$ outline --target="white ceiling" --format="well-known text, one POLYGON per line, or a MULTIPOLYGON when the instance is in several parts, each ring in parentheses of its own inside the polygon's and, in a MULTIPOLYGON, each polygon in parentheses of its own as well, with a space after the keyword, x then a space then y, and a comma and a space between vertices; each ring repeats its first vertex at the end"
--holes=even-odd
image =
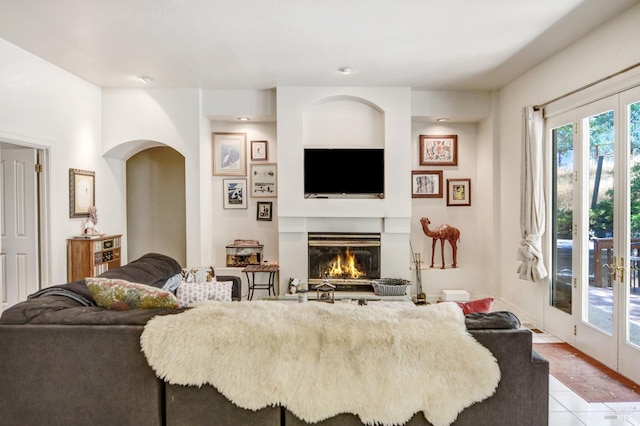
POLYGON ((147 75, 155 80, 146 87, 167 88, 238 89, 265 89, 280 86, 400 86, 428 90, 487 90, 499 88, 601 24, 635 4, 639 0, 0 0, 0 37, 33 53, 101 87, 142 87, 134 76, 147 75), (351 75, 341 75, 335 69, 346 65, 355 69, 351 75))

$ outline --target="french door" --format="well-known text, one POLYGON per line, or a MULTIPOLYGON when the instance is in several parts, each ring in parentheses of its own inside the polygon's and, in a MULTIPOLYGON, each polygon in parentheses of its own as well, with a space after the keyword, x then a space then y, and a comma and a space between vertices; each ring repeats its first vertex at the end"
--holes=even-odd
POLYGON ((552 149, 551 192, 551 247, 552 271, 545 315, 545 328, 611 368, 640 383, 640 305, 640 273, 639 267, 640 231, 640 89, 632 89, 551 118, 546 121, 549 145, 552 149))

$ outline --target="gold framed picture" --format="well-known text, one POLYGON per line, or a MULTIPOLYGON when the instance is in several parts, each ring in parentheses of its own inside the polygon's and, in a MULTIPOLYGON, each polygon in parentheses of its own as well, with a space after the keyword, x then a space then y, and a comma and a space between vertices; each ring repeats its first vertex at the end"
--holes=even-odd
POLYGON ((95 172, 77 169, 69 169, 69 218, 89 217, 89 208, 95 204, 95 172))

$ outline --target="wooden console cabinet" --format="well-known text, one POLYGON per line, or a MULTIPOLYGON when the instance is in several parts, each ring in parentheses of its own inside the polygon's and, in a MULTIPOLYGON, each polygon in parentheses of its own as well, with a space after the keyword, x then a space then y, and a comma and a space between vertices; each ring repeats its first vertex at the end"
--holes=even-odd
POLYGON ((121 235, 106 235, 94 238, 85 238, 83 237, 71 238, 67 240, 67 279, 69 282, 78 280, 88 277, 96 276, 106 271, 120 266, 121 262, 121 235))

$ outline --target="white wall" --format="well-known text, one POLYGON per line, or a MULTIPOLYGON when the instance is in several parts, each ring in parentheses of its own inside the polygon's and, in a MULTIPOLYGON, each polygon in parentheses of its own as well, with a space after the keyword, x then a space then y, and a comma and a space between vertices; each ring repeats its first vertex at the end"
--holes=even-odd
POLYGON ((0 139, 15 143, 46 148, 50 150, 50 168, 46 171, 50 184, 45 195, 50 199, 51 207, 50 231, 51 239, 49 243, 50 265, 42 265, 50 270, 50 282, 44 282, 43 287, 66 282, 66 239, 82 232, 83 219, 69 219, 69 194, 68 168, 75 168, 96 171, 96 204, 99 215, 99 229, 109 233, 119 233, 124 231, 123 217, 120 213, 122 204, 118 190, 120 176, 102 156, 101 137, 101 89, 90 84, 4 40, 0 39, 0 130, 0 139))
POLYGON ((280 225, 292 218, 320 216, 375 218, 392 217, 410 217, 410 186, 404 185, 410 178, 410 92, 408 88, 335 88, 327 87, 297 88, 287 87, 278 89, 278 138, 280 165, 279 176, 280 191, 279 195, 280 225), (304 199, 303 176, 304 119, 304 112, 318 103, 337 97, 341 98, 348 97, 373 104, 383 112, 385 122, 384 131, 385 162, 387 166, 385 188, 394 188, 385 194, 385 200, 328 200, 304 199))
POLYGON ((308 278, 307 261, 307 233, 316 231, 333 232, 380 232, 382 241, 381 256, 381 275, 388 277, 409 277, 409 238, 411 209, 410 186, 411 143, 410 134, 411 96, 408 88, 284 87, 277 90, 277 109, 279 160, 278 176, 279 194, 279 256, 281 289, 289 276, 304 280, 308 278), (385 146, 385 199, 305 199, 303 187, 303 150, 305 146, 328 146, 329 142, 335 147, 385 146), (323 120, 326 128, 318 137, 310 129, 320 129, 323 120), (337 119, 335 110, 324 107, 335 104, 343 119, 337 119), (369 138, 376 131, 381 134, 369 138), (332 143, 321 138, 332 138, 332 143))
MULTIPOLYGON (((214 265, 226 266, 226 246, 232 244, 234 240, 239 239, 257 240, 264 245, 263 250, 264 259, 270 262, 278 260, 278 249, 277 216, 279 212, 279 203, 277 198, 259 198, 249 197, 247 209, 223 209, 223 179, 228 178, 245 178, 230 176, 212 176, 211 161, 209 161, 208 190, 205 195, 211 199, 212 211, 208 220, 211 224, 211 237, 209 242, 214 265), (259 202, 272 202, 272 221, 257 221, 257 204, 259 202)), ((277 143, 276 126, 274 122, 211 122, 209 137, 211 145, 211 132, 231 132, 246 133, 248 149, 252 140, 268 140, 268 163, 278 163, 278 173, 281 165, 278 159, 279 152, 277 143)), ((247 148, 247 185, 251 182, 250 173, 251 167, 250 152, 247 148)), ((255 163, 265 163, 261 161, 255 163)))
MULTIPOLYGON (((277 147, 275 143, 275 123, 242 123, 235 121, 231 114, 247 115, 264 117, 268 115, 271 108, 272 91, 240 91, 236 99, 227 91, 200 91, 193 89, 174 90, 160 89, 145 90, 123 89, 105 89, 103 97, 104 111, 104 148, 106 155, 123 160, 147 147, 164 145, 172 147, 185 157, 187 221, 187 265, 225 265, 225 246, 232 243, 234 239, 257 239, 265 243, 265 258, 277 260, 277 237, 273 237, 276 222, 256 222, 256 199, 250 199, 248 210, 223 210, 222 205, 222 177, 212 175, 212 132, 246 132, 248 144, 251 140, 269 140, 269 162, 277 162, 277 147), (223 117, 230 121, 212 122, 205 117, 223 117), (224 104, 231 99, 236 100, 230 104, 228 115, 224 115, 224 104)), ((274 214, 277 214, 277 203, 274 198, 274 214)))
POLYGON ((483 178, 488 173, 491 177, 491 163, 482 160, 486 155, 480 151, 481 146, 477 123, 419 123, 414 122, 412 126, 412 170, 443 170, 443 198, 412 198, 411 242, 414 252, 420 253, 425 268, 422 272, 423 291, 429 296, 439 296, 442 289, 465 289, 474 297, 494 295, 496 290, 487 275, 487 246, 492 241, 484 239, 484 230, 492 228, 492 223, 483 223, 480 219, 485 217, 491 210, 491 181, 483 178), (419 135, 446 135, 455 134, 458 138, 458 166, 419 166, 419 135), (441 261, 440 241, 436 242, 434 268, 430 268, 432 249, 432 239, 424 234, 420 222, 421 217, 427 217, 431 220, 430 230, 446 223, 459 229, 462 237, 458 243, 457 268, 450 268, 452 261, 452 253, 450 244, 445 242, 445 264, 449 266, 444 270, 440 269, 441 261), (471 206, 446 206, 447 189, 446 180, 455 178, 471 178, 471 206))
MULTIPOLYGON (((208 260, 202 258, 202 241, 208 241, 201 231, 201 191, 207 182, 202 180, 200 155, 203 143, 200 128, 200 96, 198 90, 190 89, 175 90, 161 89, 144 90, 128 89, 103 89, 103 151, 106 156, 113 159, 113 163, 124 165, 127 159, 141 150, 154 146, 167 145, 181 153, 185 158, 185 182, 188 189, 186 193, 187 217, 187 263, 191 265, 199 265, 208 260)), ((126 200, 126 177, 122 171, 123 177, 112 191, 119 191, 123 200, 126 200)), ((126 215, 126 205, 121 201, 119 214, 124 222, 126 215)))
POLYGON ((603 26, 541 64, 503 88, 499 94, 499 114, 498 133, 500 144, 499 162, 500 166, 499 214, 501 226, 499 236, 499 250, 496 254, 499 262, 501 294, 505 301, 520 311, 520 315, 542 326, 544 296, 547 289, 546 281, 534 284, 519 280, 517 274, 516 252, 520 242, 519 205, 520 190, 519 185, 521 145, 521 115, 523 106, 543 103, 639 62, 640 54, 637 43, 640 38, 640 4, 603 26))
MULTIPOLYGON (((394 166, 389 174, 387 185, 398 189, 390 192, 384 202, 358 200, 337 216, 350 215, 357 222, 342 222, 349 229, 363 225, 383 230, 390 257, 399 259, 385 274, 393 276, 410 274, 408 240, 412 227, 409 175, 417 156, 417 138, 410 126, 414 107, 425 116, 433 110, 449 112, 457 103, 464 112, 475 116, 486 107, 486 96, 437 93, 419 93, 417 104, 407 88, 309 88, 298 98, 294 92, 292 102, 288 102, 286 93, 297 90, 285 88, 280 110, 291 117, 276 124, 272 121, 240 123, 225 115, 224 104, 231 94, 217 91, 108 89, 103 91, 7 43, 1 42, 2 54, 9 59, 3 66, 2 116, 0 127, 3 133, 41 142, 52 149, 52 196, 54 232, 52 251, 56 267, 55 282, 65 281, 65 264, 64 239, 77 233, 81 224, 79 219, 68 219, 67 194, 67 172, 69 167, 96 170, 97 199, 102 229, 108 232, 125 232, 126 175, 125 160, 141 150, 153 146, 168 145, 184 155, 187 166, 188 264, 225 264, 224 247, 235 239, 257 239, 265 244, 265 259, 281 261, 284 254, 295 262, 300 253, 282 252, 279 245, 288 235, 278 236, 278 215, 287 218, 279 227, 286 235, 292 228, 301 229, 297 222, 298 200, 287 198, 287 186, 301 185, 300 176, 291 174, 286 165, 295 164, 294 170, 302 166, 293 157, 301 154, 301 144, 279 159, 278 136, 281 127, 294 144, 302 140, 302 118, 305 108, 321 98, 351 96, 367 100, 384 111, 384 126, 374 129, 375 135, 369 134, 376 146, 384 143, 387 149, 387 161, 394 166), (269 140, 269 161, 278 163, 281 182, 285 182, 285 199, 290 199, 283 215, 279 201, 274 199, 274 222, 255 221, 255 199, 249 198, 249 209, 240 211, 222 209, 222 177, 213 177, 211 171, 211 134, 214 130, 246 132, 249 140, 269 140), (210 122, 206 117, 224 117, 228 120, 210 122), (12 75, 11 66, 20 70, 12 75), (384 133, 381 141, 377 132, 384 133)), ((275 111, 273 91, 249 93, 243 91, 228 114, 249 115, 268 118, 275 111)), ((312 203, 304 208, 312 217, 317 207, 312 203)), ((359 129, 362 136, 372 129, 359 129)), ((359 114, 368 114, 364 108, 359 114)))
MULTIPOLYGON (((493 129, 495 104, 492 95, 487 92, 468 92, 417 91, 412 93, 411 170, 443 170, 443 198, 412 198, 411 243, 415 252, 420 253, 423 264, 422 275, 423 290, 429 299, 437 299, 443 289, 462 289, 468 291, 472 297, 499 296, 499 287, 495 276, 494 253, 496 226, 494 219, 496 209, 493 191, 496 166, 494 158, 496 144, 493 129), (419 137, 424 134, 454 134, 458 136, 458 166, 419 166, 419 137), (430 268, 433 240, 424 234, 420 222, 421 217, 427 217, 432 221, 431 229, 446 223, 461 229, 461 238, 458 244, 458 268, 440 270, 441 260, 440 242, 435 245, 435 268, 430 268), (471 178, 471 206, 446 206, 446 178, 471 178), (439 117, 447 117, 451 121, 439 123, 432 122, 439 117)), ((451 265, 452 256, 450 244, 445 243, 445 263, 451 265)))
MULTIPOLYGON (((428 292, 433 293, 429 285, 469 287, 473 293, 496 293, 526 318, 541 322, 545 283, 533 284, 517 280, 515 255, 520 239, 519 225, 521 110, 526 105, 541 103, 640 61, 637 42, 640 38, 640 8, 639 4, 504 87, 495 98, 486 93, 412 92, 406 88, 279 88, 277 95, 278 123, 242 125, 210 120, 233 114, 274 115, 274 91, 232 93, 200 92, 194 89, 145 91, 100 89, 54 66, 5 41, 0 42, 0 139, 50 148, 51 156, 50 180, 53 283, 66 281, 65 239, 80 232, 82 220, 68 218, 68 168, 96 170, 96 202, 100 215, 100 227, 107 232, 124 232, 124 159, 146 146, 167 144, 186 156, 187 178, 188 262, 224 264, 224 246, 236 238, 264 239, 266 259, 307 263, 302 253, 288 251, 290 240, 305 229, 307 218, 317 209, 317 200, 301 200, 292 194, 301 193, 301 137, 303 130, 302 111, 315 101, 333 96, 354 96, 378 105, 385 115, 385 146, 398 166, 390 182, 400 188, 383 203, 346 203, 352 218, 387 218, 376 226, 388 230, 393 247, 399 247, 399 268, 409 275, 408 239, 427 257, 431 248, 415 221, 428 212, 435 224, 448 222, 461 228, 460 271, 435 271, 424 280, 428 292), (255 222, 253 204, 244 212, 221 210, 221 178, 211 176, 211 131, 247 131, 249 139, 270 140, 270 158, 278 161, 280 196, 274 213, 280 216, 279 222, 255 222), (462 147, 459 168, 445 169, 445 175, 472 178, 472 207, 447 208, 435 201, 410 199, 410 169, 417 167, 417 134, 441 130, 412 117, 431 118, 443 115, 457 115, 463 119, 440 129, 457 134, 468 143, 462 147)), ((345 206, 326 199, 327 210, 345 206)))

